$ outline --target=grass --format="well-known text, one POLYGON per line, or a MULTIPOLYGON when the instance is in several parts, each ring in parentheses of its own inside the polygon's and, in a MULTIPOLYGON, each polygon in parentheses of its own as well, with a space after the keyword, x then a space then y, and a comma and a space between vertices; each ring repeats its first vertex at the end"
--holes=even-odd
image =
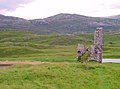
POLYGON ((60 62, 58 63, 53 63, 38 65, 34 66, 30 65, 16 65, 0 69, 0 89, 119 89, 120 85, 119 83, 120 81, 120 72, 119 74, 120 68, 119 64, 109 63, 101 64, 103 65, 92 62, 90 62, 86 64, 81 64, 73 62, 72 63, 66 62, 60 62), (90 66, 90 69, 86 69, 86 66, 90 66))
POLYGON ((0 60, 29 60, 46 61, 69 61, 73 60, 72 58, 76 59, 75 58, 76 52, 75 47, 76 49, 76 45, 75 44, 79 42, 86 43, 84 42, 89 43, 89 42, 83 40, 81 37, 77 36, 60 35, 54 34, 45 35, 41 34, 37 34, 29 32, 11 31, 1 31, 0 36, 0 55, 0 60))
MULTIPOLYGON (((101 64, 94 62, 89 62, 81 64, 81 63, 76 62, 76 47, 78 43, 87 45, 87 46, 92 44, 93 33, 78 33, 74 35, 49 34, 38 34, 30 32, 17 31, 7 30, 1 30, 0 33, 0 61, 11 60, 25 60, 40 61, 44 61, 51 62, 47 64, 37 65, 31 66, 33 65, 15 65, 8 67, 4 68, 0 68, 0 89, 119 89, 120 87, 120 72, 119 74, 120 69, 120 65, 116 63, 105 63, 101 64), (90 68, 85 68, 88 67, 90 68)), ((118 32, 110 33, 106 32, 108 33, 105 33, 105 43, 103 51, 103 57, 106 58, 120 58, 120 39, 119 41, 120 36, 118 32)))
MULTIPOLYGON (((76 61, 76 47, 78 43, 88 45, 86 46, 92 45, 93 33, 78 33, 74 35, 70 35, 54 34, 35 34, 37 33, 19 31, 7 30, 5 31, 1 30, 0 33, 0 60, 29 60, 46 61, 76 61)), ((106 58, 120 58, 120 39, 119 41, 120 36, 117 32, 115 33, 111 32, 113 33, 105 33, 105 45, 103 51, 103 57, 106 58)))

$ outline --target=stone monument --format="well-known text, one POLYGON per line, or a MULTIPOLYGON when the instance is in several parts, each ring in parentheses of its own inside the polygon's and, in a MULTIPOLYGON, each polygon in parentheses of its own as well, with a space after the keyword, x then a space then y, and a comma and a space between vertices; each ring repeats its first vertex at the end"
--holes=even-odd
POLYGON ((77 54, 78 58, 79 56, 83 56, 86 52, 87 51, 91 52, 90 53, 90 55, 87 60, 89 61, 90 60, 96 60, 100 63, 102 63, 102 51, 104 44, 104 33, 102 28, 97 28, 95 32, 94 33, 94 38, 93 45, 92 45, 89 47, 85 47, 84 45, 80 45, 80 43, 77 47, 77 52, 78 56, 77 54))

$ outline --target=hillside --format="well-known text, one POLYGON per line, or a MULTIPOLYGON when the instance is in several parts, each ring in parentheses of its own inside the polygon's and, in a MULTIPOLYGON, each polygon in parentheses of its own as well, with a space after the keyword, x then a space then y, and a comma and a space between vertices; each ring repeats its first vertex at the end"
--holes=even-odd
MULTIPOLYGON (((30 61, 33 64, 34 61, 42 61, 47 62, 47 63, 39 65, 32 65, 28 64, 20 65, 4 66, 0 65, 0 89, 119 89, 120 85, 120 64, 116 63, 104 63, 102 64, 94 62, 80 63, 75 60, 77 60, 76 55, 76 47, 78 43, 83 44, 89 45, 92 44, 91 39, 93 38, 93 34, 91 33, 76 33, 75 35, 71 35, 49 34, 38 34, 30 32, 18 31, 12 31, 5 29, 0 29, 0 61, 9 62, 7 61, 12 61, 16 62, 17 61, 22 62, 26 61, 26 62, 30 61)), ((120 36, 120 32, 116 31, 117 32, 105 32, 105 46, 103 52, 103 57, 106 58, 110 57, 111 58, 120 58, 120 39, 119 41, 120 36)))
POLYGON ((0 15, 0 28, 5 28, 21 30, 27 31, 31 31, 39 33, 72 33, 82 31, 93 31, 98 27, 102 27, 107 30, 109 29, 110 30, 119 30, 120 28, 120 20, 115 18, 116 19, 112 18, 102 18, 94 17, 90 17, 74 14, 60 14, 46 18, 42 19, 27 20, 22 18, 8 16, 0 15))
MULTIPOLYGON (((51 34, 38 34, 30 32, 16 31, 12 31, 8 30, 4 31, 3 29, 0 29, 0 60, 26 60, 43 61, 76 61, 76 47, 78 43, 87 45, 91 45, 92 44, 93 34, 91 33, 78 33, 74 35, 69 35, 51 34)), ((120 58, 120 42, 119 37, 120 39, 120 33, 118 32, 110 32, 112 33, 106 32, 105 35, 104 40, 105 38, 105 44, 103 52, 103 57, 106 58, 120 58)))
POLYGON ((116 15, 107 17, 108 18, 115 19, 119 19, 120 21, 120 15, 116 15))

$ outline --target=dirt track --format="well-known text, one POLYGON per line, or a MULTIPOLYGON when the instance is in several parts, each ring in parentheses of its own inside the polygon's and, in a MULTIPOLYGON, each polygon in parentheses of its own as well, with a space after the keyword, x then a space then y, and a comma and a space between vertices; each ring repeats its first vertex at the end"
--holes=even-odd
MULTIPOLYGON (((50 63, 52 62, 47 62, 33 61, 0 61, 0 66, 4 65, 2 66, 6 65, 10 65, 21 64, 25 64, 38 65, 43 64, 50 63)), ((120 63, 120 59, 103 59, 103 63, 106 62, 111 62, 120 63)))
POLYGON ((48 63, 49 62, 44 62, 32 61, 0 61, 0 65, 9 65, 22 64, 27 64, 36 65, 48 63))

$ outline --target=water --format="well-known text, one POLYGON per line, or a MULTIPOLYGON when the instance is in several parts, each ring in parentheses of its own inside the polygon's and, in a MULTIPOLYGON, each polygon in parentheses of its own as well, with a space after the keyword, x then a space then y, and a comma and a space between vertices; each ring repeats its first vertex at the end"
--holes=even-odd
POLYGON ((11 66, 12 65, 0 65, 0 68, 3 68, 11 66))
POLYGON ((102 61, 103 63, 108 62, 120 63, 120 59, 103 59, 102 61))

